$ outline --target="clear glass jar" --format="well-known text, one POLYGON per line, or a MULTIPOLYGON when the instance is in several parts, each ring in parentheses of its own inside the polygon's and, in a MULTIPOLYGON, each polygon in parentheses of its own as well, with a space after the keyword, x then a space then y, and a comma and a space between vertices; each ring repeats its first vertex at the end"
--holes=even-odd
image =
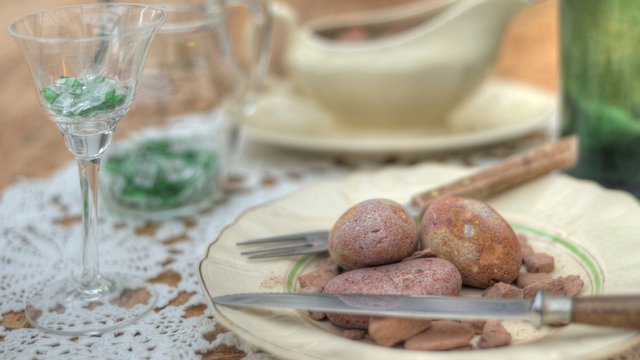
POLYGON ((135 105, 128 116, 129 127, 121 131, 126 135, 115 142, 105 158, 103 166, 103 196, 109 209, 117 214, 158 220, 189 215, 208 207, 224 197, 226 192, 225 183, 238 125, 259 82, 260 68, 266 65, 269 32, 265 20, 268 16, 266 7, 252 0, 242 0, 256 13, 254 27, 260 40, 256 51, 260 51, 248 74, 242 70, 236 59, 227 33, 226 18, 226 2, 222 0, 165 0, 161 1, 147 1, 150 5, 162 8, 168 15, 149 51, 135 105))

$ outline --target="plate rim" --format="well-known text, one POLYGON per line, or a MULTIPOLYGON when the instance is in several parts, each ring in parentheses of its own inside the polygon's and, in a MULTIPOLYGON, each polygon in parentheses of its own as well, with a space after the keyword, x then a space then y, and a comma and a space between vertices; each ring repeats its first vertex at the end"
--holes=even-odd
MULTIPOLYGON (((523 121, 511 123, 507 126, 503 126, 482 130, 474 130, 463 132, 452 131, 447 134, 439 133, 433 136, 413 137, 397 137, 403 133, 397 132, 390 138, 385 136, 389 132, 383 129, 365 132, 357 137, 334 137, 330 134, 323 134, 319 136, 310 135, 312 131, 302 133, 286 131, 286 129, 257 126, 251 121, 242 123, 241 127, 248 139, 265 144, 284 148, 324 154, 346 154, 366 156, 379 155, 404 155, 437 153, 454 150, 462 150, 489 145, 516 139, 537 131, 552 131, 556 124, 558 114, 557 93, 522 81, 491 76, 484 82, 500 84, 505 87, 522 88, 547 96, 550 103, 547 109, 538 113, 523 121)), ((354 130, 344 124, 338 128, 354 130)), ((428 127, 416 129, 422 132, 431 129, 428 127)))

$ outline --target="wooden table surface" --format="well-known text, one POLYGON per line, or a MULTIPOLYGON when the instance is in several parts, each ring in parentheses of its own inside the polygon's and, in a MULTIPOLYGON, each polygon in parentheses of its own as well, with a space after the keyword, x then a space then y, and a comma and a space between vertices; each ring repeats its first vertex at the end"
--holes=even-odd
MULTIPOLYGON (((83 0, 1 0, 0 6, 0 90, 0 176, 0 191, 21 178, 43 177, 74 159, 64 146, 63 140, 55 126, 43 113, 38 104, 25 59, 6 29, 12 19, 44 7, 52 7, 63 4, 79 3, 83 0)), ((554 91, 558 86, 557 55, 557 0, 541 0, 517 17, 510 26, 506 35, 496 69, 497 74, 507 77, 521 80, 554 91)), ((236 349, 219 349, 219 352, 204 354, 203 358, 214 359, 224 359, 241 358, 243 354, 236 349)), ((12 327, 28 326, 20 314, 3 314, 2 325, 7 327, 9 321, 12 327)), ((300 5, 301 0, 288 0, 295 5, 300 5)), ((314 6, 318 6, 322 0, 315 0, 314 6)))

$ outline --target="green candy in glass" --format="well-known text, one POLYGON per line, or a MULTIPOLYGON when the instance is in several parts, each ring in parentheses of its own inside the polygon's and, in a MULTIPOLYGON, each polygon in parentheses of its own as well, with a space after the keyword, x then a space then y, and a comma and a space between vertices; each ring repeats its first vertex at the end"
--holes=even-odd
POLYGON ((125 145, 115 148, 105 164, 105 170, 109 175, 109 185, 105 188, 111 198, 119 203, 131 208, 150 211, 170 210, 183 204, 193 203, 210 196, 211 191, 215 191, 216 184, 212 181, 219 173, 217 157, 217 151, 207 146, 207 142, 197 141, 192 138, 162 137, 148 139, 138 143, 125 145))
POLYGON ((103 191, 106 208, 115 216, 158 221, 192 216, 209 209, 227 197, 233 183, 228 181, 235 163, 241 123, 246 115, 251 113, 266 73, 268 63, 272 22, 270 8, 266 2, 259 0, 138 0, 164 10, 167 17, 150 47, 139 91, 139 97, 131 113, 139 121, 116 138, 104 160, 103 191), (232 48, 243 45, 234 43, 227 25, 227 6, 247 5, 252 22, 247 21, 247 39, 253 39, 248 44, 246 62, 237 57, 232 48))

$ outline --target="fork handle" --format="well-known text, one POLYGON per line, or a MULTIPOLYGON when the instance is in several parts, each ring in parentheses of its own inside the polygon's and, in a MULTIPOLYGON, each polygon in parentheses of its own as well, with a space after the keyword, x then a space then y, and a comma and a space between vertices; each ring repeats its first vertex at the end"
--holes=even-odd
POLYGON ((471 175, 460 179, 452 183, 414 195, 411 200, 412 206, 422 212, 436 199, 445 196, 462 196, 483 199, 489 196, 550 172, 554 170, 571 168, 576 164, 578 155, 577 144, 577 138, 573 135, 537 146, 521 153, 515 154, 495 163, 490 166, 471 175))

